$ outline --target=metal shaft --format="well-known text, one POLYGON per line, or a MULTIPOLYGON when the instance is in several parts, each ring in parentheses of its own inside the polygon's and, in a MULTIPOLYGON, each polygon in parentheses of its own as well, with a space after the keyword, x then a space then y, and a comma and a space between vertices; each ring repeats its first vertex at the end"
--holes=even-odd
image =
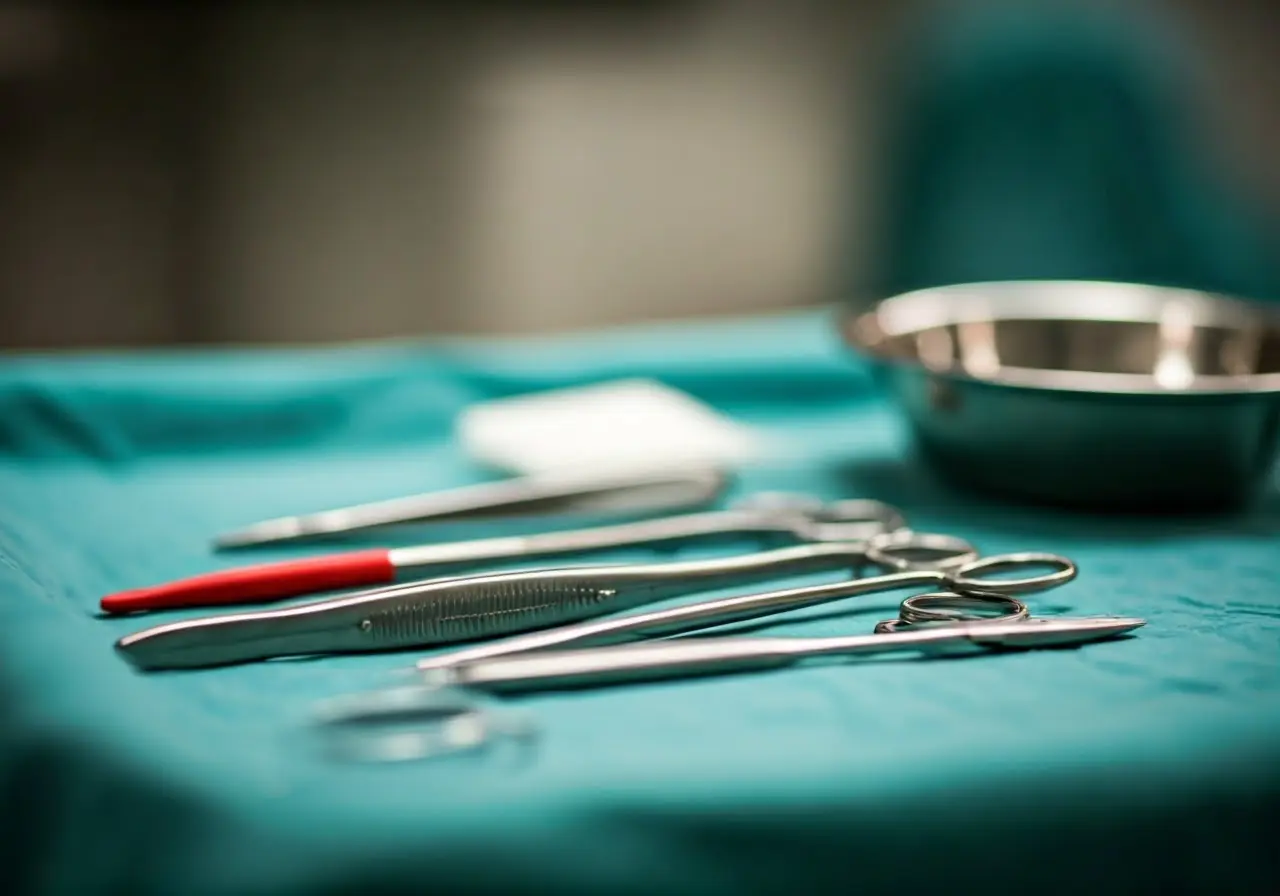
POLYGON ((465 664, 450 670, 450 680, 455 685, 488 692, 505 693, 602 686, 780 668, 812 658, 914 652, 930 655, 979 652, 995 648, 1025 649, 1071 645, 1118 636, 1145 623, 1141 619, 1104 618, 1024 620, 1003 624, 953 624, 898 633, 827 638, 723 638, 658 642, 592 649, 521 654, 465 664))
POLYGON ((914 570, 839 582, 721 599, 617 618, 576 624, 504 639, 500 641, 457 650, 418 661, 417 667, 423 671, 520 653, 554 648, 600 646, 679 634, 713 626, 752 619, 841 599, 913 587, 926 587, 948 582, 948 575, 932 570, 914 570))
MULTIPOLYGON (((612 525, 534 534, 392 549, 390 553, 392 564, 400 570, 422 572, 493 562, 520 561, 641 546, 678 548, 685 545, 740 541, 744 537, 755 537, 771 545, 802 542, 795 518, 775 511, 727 510, 674 516, 612 525)), ((875 523, 868 523, 866 538, 878 533, 875 523)))
POLYGON ((832 543, 799 546, 752 554, 680 563, 601 566, 503 573, 422 582, 415 585, 371 591, 279 609, 202 618, 161 625, 124 637, 116 648, 138 667, 151 669, 207 666, 292 655, 362 652, 468 641, 579 621, 674 596, 801 574, 858 567, 867 560, 862 545, 832 543))
POLYGON ((292 541, 424 520, 440 521, 537 514, 629 511, 636 513, 704 507, 718 499, 728 484, 726 475, 717 470, 709 468, 640 475, 627 473, 608 477, 534 476, 480 484, 339 508, 322 512, 266 520, 216 538, 214 546, 224 549, 292 541))

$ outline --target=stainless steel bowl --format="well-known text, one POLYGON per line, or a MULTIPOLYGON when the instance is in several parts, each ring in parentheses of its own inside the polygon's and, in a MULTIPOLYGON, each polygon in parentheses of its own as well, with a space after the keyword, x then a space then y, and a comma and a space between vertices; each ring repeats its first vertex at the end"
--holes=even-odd
POLYGON ((912 292, 884 300, 866 312, 848 312, 840 322, 844 338, 852 349, 870 360, 910 419, 920 453, 949 480, 995 493, 1068 505, 1136 509, 1209 509, 1246 503, 1267 487, 1276 456, 1280 417, 1280 311, 1206 293, 1133 284, 1063 281, 1018 281, 956 285, 912 292))

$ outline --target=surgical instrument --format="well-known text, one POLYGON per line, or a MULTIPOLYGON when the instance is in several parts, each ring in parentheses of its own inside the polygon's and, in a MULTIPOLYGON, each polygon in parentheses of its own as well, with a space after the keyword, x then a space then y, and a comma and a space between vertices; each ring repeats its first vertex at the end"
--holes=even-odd
POLYGON ((900 605, 898 618, 878 622, 873 631, 878 634, 894 633, 913 625, 949 622, 976 623, 986 621, 1008 622, 1029 619, 1029 607, 1008 594, 989 591, 966 590, 962 593, 943 591, 914 595, 903 600, 900 605), (997 607, 1003 612, 993 612, 997 607))
POLYGON ((727 473, 712 468, 671 471, 632 472, 589 475, 556 473, 528 476, 334 509, 317 513, 265 520, 215 538, 217 549, 232 549, 305 540, 406 523, 581 512, 666 512, 707 507, 719 500, 730 482, 727 473))
POLYGON ((1123 617, 1021 619, 1001 624, 954 622, 912 630, 869 635, 815 638, 709 638, 515 655, 468 663, 451 668, 451 685, 488 692, 505 693, 632 683, 673 678, 777 669, 813 658, 875 655, 908 651, 933 656, 971 653, 995 649, 1023 649, 1068 646, 1124 634, 1145 624, 1145 620, 1123 617))
POLYGON ((827 504, 799 496, 757 495, 730 509, 678 515, 589 528, 389 549, 362 550, 293 561, 269 563, 203 574, 159 585, 118 592, 101 598, 101 610, 114 614, 182 607, 243 604, 348 587, 368 586, 504 562, 580 554, 638 546, 676 547, 753 537, 771 545, 859 540, 905 527, 905 519, 897 509, 876 500, 847 500, 827 504))
MULTIPOLYGON (((194 619, 157 626, 119 639, 116 649, 138 667, 146 669, 198 667, 298 655, 364 652, 450 643, 495 636, 581 620, 692 592, 713 590, 766 579, 852 567, 855 573, 865 564, 901 569, 948 567, 977 556, 971 545, 959 538, 902 531, 875 536, 864 542, 818 543, 732 557, 660 564, 604 565, 545 569, 431 580, 278 609, 194 619), (912 554, 935 551, 942 559, 914 561, 912 554)), ((938 582, 937 573, 924 581, 938 582)))
MULTIPOLYGON (((632 684, 667 679, 777 669, 816 658, 916 652, 928 655, 950 655, 987 650, 1069 646, 1119 636, 1145 624, 1144 619, 1117 617, 1028 619, 1020 600, 990 594, 982 601, 1003 600, 1011 613, 991 620, 961 617, 907 631, 877 630, 874 635, 818 638, 732 638, 683 639, 610 647, 509 654, 440 669, 425 682, 330 698, 317 705, 314 718, 338 757, 360 761, 399 761, 430 758, 482 748, 500 739, 531 740, 537 729, 532 717, 493 707, 490 697, 550 690, 632 684)), ((918 610, 927 602, 957 595, 916 595, 918 610)), ((910 614, 900 609, 900 621, 910 614)))
MULTIPOLYGON (((459 664, 554 648, 601 646, 686 633, 694 630, 762 617, 842 599, 915 587, 941 586, 958 599, 947 603, 932 594, 929 601, 907 599, 904 610, 906 622, 954 621, 967 593, 974 595, 966 604, 970 609, 1005 595, 1033 593, 1066 584, 1075 578, 1078 568, 1067 558, 1047 553, 1020 553, 979 558, 953 570, 914 568, 866 578, 700 602, 662 610, 547 629, 458 650, 420 660, 416 668, 424 672, 455 667, 459 664), (1027 568, 1042 568, 1050 571, 1018 578, 984 577, 983 573, 1007 572, 1027 568), (940 604, 940 609, 928 610, 929 603, 940 604)), ((1026 607, 1018 602, 1009 615, 1026 615, 1026 607)))

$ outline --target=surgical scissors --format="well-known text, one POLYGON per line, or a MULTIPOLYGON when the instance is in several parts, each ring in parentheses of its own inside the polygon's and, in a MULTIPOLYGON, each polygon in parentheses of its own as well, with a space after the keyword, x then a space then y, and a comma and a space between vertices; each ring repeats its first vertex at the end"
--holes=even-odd
MULTIPOLYGON (((968 542, 951 536, 916 533, 903 530, 856 542, 816 543, 733 557, 659 564, 601 565, 533 570, 430 580, 278 609, 194 619, 157 626, 119 639, 117 649, 136 666, 147 669, 199 667, 299 655, 364 652, 444 644, 514 633, 582 620, 693 592, 713 590, 766 579, 846 568, 857 572, 866 564, 901 570, 940 570, 973 560, 978 554, 968 542), (935 554, 935 559, 914 559, 921 552, 935 554)), ((951 581, 941 574, 920 572, 926 582, 951 581)))
POLYGON ((453 670, 450 684, 470 689, 504 693, 631 683, 674 678, 775 669, 813 658, 836 656, 863 656, 908 651, 934 655, 951 655, 999 649, 1022 649, 1066 646, 1120 635, 1146 624, 1142 619, 1124 617, 1081 617, 1073 618, 1019 619, 1015 621, 952 622, 944 625, 868 635, 818 638, 714 638, 657 642, 601 648, 522 654, 463 664, 453 670))
POLYGON ((643 546, 678 548, 686 545, 734 542, 747 538, 768 545, 855 541, 906 528, 905 518, 896 508, 875 500, 847 500, 827 504, 801 496, 765 493, 747 499, 735 508, 671 516, 596 527, 399 548, 353 551, 301 560, 256 565, 204 574, 163 584, 119 592, 102 598, 99 606, 106 613, 124 613, 182 607, 244 604, 343 588, 376 585, 504 563, 643 546))
POLYGON ((327 699, 319 704, 314 718, 342 758, 377 761, 423 759, 480 748, 500 737, 528 739, 536 732, 531 720, 509 712, 491 710, 487 697, 572 688, 576 689, 733 673, 773 670, 819 658, 866 656, 912 652, 930 656, 1070 646, 1117 637, 1146 624, 1144 619, 1123 617, 1028 618, 1025 604, 1008 595, 986 594, 961 605, 950 602, 959 595, 942 593, 914 596, 914 610, 900 608, 900 622, 934 602, 938 615, 956 614, 947 620, 929 620, 915 630, 896 630, 881 622, 873 635, 815 638, 688 638, 592 648, 522 652, 468 660, 442 669, 424 682, 327 699), (1004 605, 1007 613, 994 618, 974 618, 963 611, 990 610, 990 604, 1004 605), (409 730, 395 731, 381 727, 398 722, 409 723, 409 730))
POLYGON ((537 632, 450 652, 418 662, 419 683, 335 698, 320 704, 319 720, 333 747, 348 757, 381 761, 425 758, 481 746, 499 736, 525 738, 533 732, 532 723, 507 712, 490 712, 482 695, 597 686, 780 667, 819 656, 911 651, 934 653, 1001 647, 1018 648, 1084 642, 1109 637, 1144 623, 1140 620, 1102 618, 1030 620, 1027 605, 1013 596, 1055 587, 1073 580, 1078 570, 1069 558, 1043 553, 1019 553, 976 559, 948 571, 911 569, 851 582, 740 596, 537 632), (672 638, 668 637, 812 606, 826 601, 929 584, 954 590, 913 595, 900 604, 898 619, 878 623, 872 636, 812 639, 711 637, 672 638), (366 725, 382 726, 407 722, 409 730, 365 732, 366 725), (1008 579, 998 575, 1036 567, 1048 572, 1008 579), (902 630, 907 626, 950 629, 947 635, 902 630))

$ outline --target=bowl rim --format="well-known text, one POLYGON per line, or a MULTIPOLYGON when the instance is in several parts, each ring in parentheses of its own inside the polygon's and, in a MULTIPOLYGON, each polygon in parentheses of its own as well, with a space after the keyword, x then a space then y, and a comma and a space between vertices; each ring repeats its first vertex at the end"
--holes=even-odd
POLYGON ((1280 330, 1280 311, 1230 296, 1190 289, 1117 281, 1087 280, 1034 280, 1030 279, 957 283, 908 291, 878 301, 868 308, 846 308, 840 313, 839 330, 846 347, 879 364, 922 370, 936 376, 1004 386, 1065 392, 1155 396, 1280 394, 1280 372, 1243 375, 1197 375, 1188 383, 1172 386, 1160 383, 1153 374, 1032 368, 1002 365, 991 374, 973 372, 953 363, 939 368, 919 361, 889 355, 880 347, 885 340, 950 325, 978 324, 1006 320, 1053 320, 1159 324, 1175 316, 1183 325, 1280 330))

